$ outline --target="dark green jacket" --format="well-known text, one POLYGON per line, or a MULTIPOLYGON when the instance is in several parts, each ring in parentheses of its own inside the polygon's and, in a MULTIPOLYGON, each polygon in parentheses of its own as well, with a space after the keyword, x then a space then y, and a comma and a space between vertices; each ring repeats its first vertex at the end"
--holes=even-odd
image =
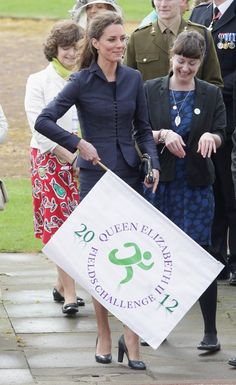
MULTIPOLYGON (((146 80, 164 76, 168 74, 170 66, 169 53, 161 31, 157 22, 155 23, 137 30, 132 33, 129 40, 126 52, 124 63, 131 67, 139 70, 142 74, 144 80, 146 80)), ((206 53, 205 58, 196 76, 201 79, 221 87, 223 87, 223 83, 221 75, 220 67, 213 40, 210 32, 203 26, 182 19, 181 24, 179 29, 179 33, 185 30, 195 30, 202 34, 206 41, 206 53)))

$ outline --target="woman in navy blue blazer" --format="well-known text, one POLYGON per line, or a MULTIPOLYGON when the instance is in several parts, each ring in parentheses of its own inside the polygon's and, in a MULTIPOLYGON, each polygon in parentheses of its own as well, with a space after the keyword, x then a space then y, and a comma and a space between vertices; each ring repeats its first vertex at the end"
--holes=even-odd
MULTIPOLYGON (((69 83, 59 95, 42 111, 36 122, 35 129, 46 136, 73 152, 79 149, 78 165, 80 169, 80 197, 83 198, 101 177, 104 173, 96 163, 101 159, 104 164, 124 180, 137 191, 142 193, 142 182, 139 171, 140 160, 135 147, 135 141, 142 153, 148 153, 152 158, 154 182, 151 186, 145 178, 144 184, 156 190, 159 178, 159 162, 151 128, 149 124, 146 101, 142 80, 139 72, 120 64, 124 53, 126 37, 121 17, 113 12, 107 11, 95 17, 90 23, 81 56, 81 70, 72 76, 69 83), (83 140, 59 127, 56 122, 74 103, 77 107, 83 140)), ((94 299, 94 305, 97 319, 98 331, 95 359, 100 363, 108 363, 112 362, 111 351, 111 337, 107 310, 94 299)), ((119 339, 119 361, 123 360, 124 352, 128 359, 128 364, 131 368, 141 370, 146 368, 145 363, 139 360, 139 343, 138 336, 125 326, 124 336, 119 339)))

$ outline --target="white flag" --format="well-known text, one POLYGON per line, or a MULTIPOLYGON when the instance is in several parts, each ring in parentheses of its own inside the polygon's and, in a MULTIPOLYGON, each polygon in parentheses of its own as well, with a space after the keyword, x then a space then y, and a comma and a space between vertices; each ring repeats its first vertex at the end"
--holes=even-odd
POLYGON ((217 261, 181 230, 118 177, 109 170, 104 175, 46 245, 43 250, 47 256, 68 273, 95 298, 120 320, 156 349, 216 277, 224 266, 217 261))

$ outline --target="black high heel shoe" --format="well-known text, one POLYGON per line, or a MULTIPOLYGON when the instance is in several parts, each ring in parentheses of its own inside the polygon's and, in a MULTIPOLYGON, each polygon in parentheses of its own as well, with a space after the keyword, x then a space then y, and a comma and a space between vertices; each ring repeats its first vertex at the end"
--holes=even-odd
POLYGON ((119 339, 118 344, 118 362, 123 362, 124 353, 126 354, 128 361, 128 366, 133 369, 138 370, 145 370, 146 368, 146 366, 144 362, 139 360, 130 360, 129 357, 128 350, 125 343, 124 336, 123 334, 119 339))
MULTIPOLYGON (((55 288, 53 290, 53 298, 55 302, 63 302, 65 301, 64 296, 61 295, 59 291, 55 288)), ((80 297, 77 296, 77 302, 78 306, 85 306, 85 304, 84 300, 80 297)))
MULTIPOLYGON (((112 356, 109 352, 109 354, 101 355, 95 354, 95 359, 97 363, 106 364, 110 364, 112 361, 112 356)), ((97 337, 96 342, 96 346, 97 348, 98 339, 97 337)))

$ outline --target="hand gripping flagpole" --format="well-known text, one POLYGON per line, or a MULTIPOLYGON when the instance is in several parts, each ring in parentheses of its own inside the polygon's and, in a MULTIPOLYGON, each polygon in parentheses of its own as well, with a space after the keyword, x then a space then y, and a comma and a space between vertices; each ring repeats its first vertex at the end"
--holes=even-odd
POLYGON ((97 163, 100 167, 106 171, 110 170, 102 163, 103 162, 97 161, 97 162, 97 163))

